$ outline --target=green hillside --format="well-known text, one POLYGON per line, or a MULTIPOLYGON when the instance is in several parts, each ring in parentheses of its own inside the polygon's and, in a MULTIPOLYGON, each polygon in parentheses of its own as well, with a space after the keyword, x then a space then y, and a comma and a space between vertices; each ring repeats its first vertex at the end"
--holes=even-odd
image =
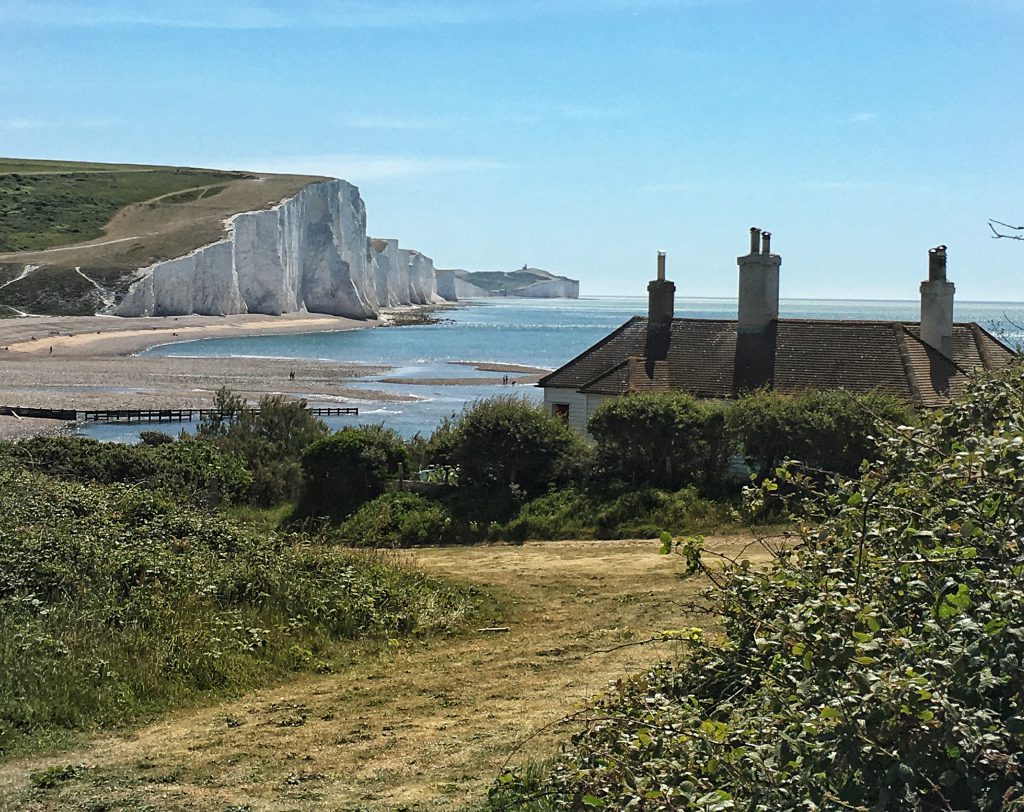
MULTIPOLYGON (((104 227, 119 210, 130 204, 190 191, 198 195, 215 184, 223 184, 226 180, 253 177, 242 173, 173 168, 102 167, 98 165, 0 159, 0 252, 31 251, 61 246, 102 237, 104 227)), ((171 197, 164 200, 168 203, 189 202, 171 197)))
POLYGON ((195 168, 0 158, 0 318, 23 314, 86 315, 105 309, 129 288, 140 268, 185 254, 224 237, 226 220, 236 213, 267 208, 298 192, 303 187, 322 178, 195 168))

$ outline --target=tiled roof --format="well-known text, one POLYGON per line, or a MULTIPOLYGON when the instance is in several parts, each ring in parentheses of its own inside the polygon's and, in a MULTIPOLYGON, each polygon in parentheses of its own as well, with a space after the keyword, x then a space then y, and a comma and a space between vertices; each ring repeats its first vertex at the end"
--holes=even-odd
POLYGON ((965 386, 969 371, 975 367, 1000 368, 1017 356, 976 323, 954 324, 952 359, 921 341, 918 325, 895 322, 776 319, 765 334, 738 335, 736 321, 679 319, 649 334, 647 318, 635 317, 573 360, 541 379, 541 387, 568 388, 590 394, 618 395, 630 392, 676 390, 707 398, 729 398, 763 385, 785 393, 825 389, 843 389, 855 392, 879 391, 925 406, 937 406, 957 396, 965 386))

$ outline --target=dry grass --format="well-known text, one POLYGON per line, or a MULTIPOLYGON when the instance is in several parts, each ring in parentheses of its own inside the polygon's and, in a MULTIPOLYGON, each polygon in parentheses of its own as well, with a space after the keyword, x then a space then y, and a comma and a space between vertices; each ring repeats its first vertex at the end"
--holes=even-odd
MULTIPOLYGON (((513 546, 415 550, 406 555, 425 570, 491 589, 506 609, 491 622, 509 628, 508 633, 479 633, 357 654, 343 673, 308 677, 213 707, 181 711, 136 732, 95 738, 74 751, 12 763, 0 768, 0 810, 93 810, 115 808, 218 810, 444 810, 465 808, 480 800, 504 763, 547 757, 568 731, 556 723, 612 681, 674 654, 671 646, 620 646, 681 625, 711 625, 714 618, 686 616, 680 604, 704 587, 699 581, 680 579, 681 560, 659 556, 657 542, 545 542, 513 546), (52 766, 83 765, 47 789, 33 787, 29 775, 52 766)), ((724 537, 708 541, 710 549, 737 552, 750 538, 724 537)))
POLYGON ((171 195, 161 195, 152 199, 126 206, 116 213, 104 229, 104 236, 79 244, 42 251, 28 251, 0 254, 0 262, 15 264, 31 264, 70 269, 75 267, 130 270, 145 266, 156 260, 177 257, 224 237, 226 219, 239 212, 268 208, 293 195, 318 178, 286 175, 263 175, 251 178, 230 179, 210 185, 224 188, 212 196, 205 196, 195 200, 175 203, 171 195))

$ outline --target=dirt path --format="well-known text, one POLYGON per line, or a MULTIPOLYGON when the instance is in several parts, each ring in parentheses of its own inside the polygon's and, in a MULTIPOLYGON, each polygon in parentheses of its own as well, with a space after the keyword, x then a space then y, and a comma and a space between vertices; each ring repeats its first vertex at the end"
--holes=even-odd
MULTIPOLYGON (((551 542, 512 546, 420 550, 408 553, 411 562, 437 574, 486 587, 500 598, 506 609, 488 622, 509 628, 508 633, 483 633, 398 647, 379 655, 357 657, 343 673, 312 676, 207 708, 177 712, 129 735, 98 737, 80 750, 0 766, 0 810, 252 810, 442 810, 466 808, 481 800, 507 758, 516 763, 551 755, 569 730, 554 724, 611 683, 673 653, 671 645, 616 647, 666 629, 712 623, 711 617, 687 616, 678 604, 703 588, 699 581, 680 579, 681 559, 659 556, 657 542, 551 542), (30 772, 64 765, 82 765, 49 790, 31 787, 30 772)), ((709 548, 738 553, 749 540, 744 536, 709 540, 709 548)))

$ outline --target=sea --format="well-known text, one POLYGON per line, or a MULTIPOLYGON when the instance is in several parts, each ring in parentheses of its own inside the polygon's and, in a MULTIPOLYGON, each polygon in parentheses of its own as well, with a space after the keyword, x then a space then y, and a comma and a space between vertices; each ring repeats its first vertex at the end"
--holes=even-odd
MULTIPOLYGON (((368 365, 368 374, 345 383, 367 392, 367 398, 307 397, 312 404, 358 406, 359 415, 324 419, 333 430, 349 425, 382 424, 407 437, 430 434, 444 418, 454 416, 476 399, 509 394, 535 401, 542 400, 541 390, 533 385, 494 385, 473 380, 502 378, 503 373, 476 369, 474 364, 492 363, 554 369, 567 362, 633 316, 646 314, 647 297, 584 297, 577 300, 540 300, 504 298, 469 301, 438 313, 441 323, 315 333, 203 339, 162 345, 145 351, 145 356, 280 358, 368 365), (387 392, 416 398, 400 401, 373 399, 372 392, 387 392), (467 379, 454 386, 438 384, 437 379, 467 379), (403 383, 385 383, 381 379, 402 378, 403 383)), ((780 303, 780 316, 792 318, 916 321, 919 317, 918 301, 824 300, 783 299, 780 303)), ((976 321, 1013 348, 1024 343, 1024 303, 957 301, 955 315, 956 321, 976 321)), ((676 298, 676 317, 735 319, 736 299, 676 298)), ((162 430, 177 434, 184 424, 165 425, 91 425, 78 430, 84 435, 107 441, 135 442, 141 430, 162 430)), ((280 393, 290 395, 285 380, 280 393)))

